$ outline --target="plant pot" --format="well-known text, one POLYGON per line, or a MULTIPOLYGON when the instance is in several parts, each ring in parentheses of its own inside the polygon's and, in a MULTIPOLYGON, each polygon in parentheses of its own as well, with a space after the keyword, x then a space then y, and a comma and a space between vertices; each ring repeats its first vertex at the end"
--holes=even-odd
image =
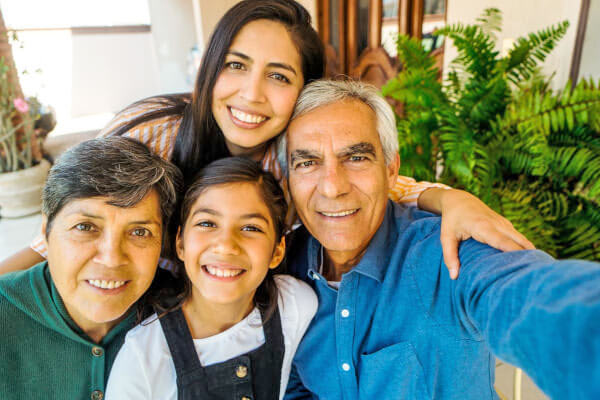
POLYGON ((50 168, 50 163, 43 158, 40 163, 34 167, 14 172, 0 173, 0 217, 7 218, 16 218, 36 213, 41 210, 41 196, 46 177, 50 168))

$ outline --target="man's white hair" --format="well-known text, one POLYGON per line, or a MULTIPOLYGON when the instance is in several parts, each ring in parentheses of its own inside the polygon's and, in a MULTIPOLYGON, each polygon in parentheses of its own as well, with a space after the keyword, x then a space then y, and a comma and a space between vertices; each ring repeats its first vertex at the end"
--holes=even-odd
MULTIPOLYGON (((372 85, 354 81, 336 81, 323 79, 312 82, 304 87, 299 96, 290 122, 318 108, 334 103, 350 99, 361 101, 372 109, 376 117, 376 127, 383 150, 386 165, 393 161, 398 151, 398 143, 395 116, 391 107, 381 95, 378 89, 372 85)), ((279 137, 277 146, 278 154, 278 160, 286 176, 288 172, 287 163, 287 130, 279 137)))

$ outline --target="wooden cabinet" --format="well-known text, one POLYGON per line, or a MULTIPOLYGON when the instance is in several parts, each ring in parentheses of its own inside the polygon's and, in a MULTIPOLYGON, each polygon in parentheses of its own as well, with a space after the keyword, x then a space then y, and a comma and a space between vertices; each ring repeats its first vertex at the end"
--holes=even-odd
POLYGON ((344 75, 372 83, 379 87, 396 74, 400 66, 396 57, 396 49, 395 38, 399 32, 426 40, 423 45, 430 47, 434 56, 438 58, 441 65, 443 47, 441 42, 443 39, 431 35, 432 30, 445 24, 446 0, 317 0, 318 28, 326 49, 326 76, 335 78, 344 75))

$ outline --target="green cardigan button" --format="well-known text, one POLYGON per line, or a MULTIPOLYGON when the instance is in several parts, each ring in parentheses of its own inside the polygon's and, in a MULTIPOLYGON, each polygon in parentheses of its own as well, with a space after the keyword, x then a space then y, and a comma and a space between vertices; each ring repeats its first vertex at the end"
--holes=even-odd
POLYGON ((99 347, 94 346, 92 349, 92 354, 97 357, 99 357, 103 355, 103 349, 99 347))
POLYGON ((104 396, 103 397, 103 392, 99 390, 96 390, 91 393, 91 400, 102 400, 104 396))

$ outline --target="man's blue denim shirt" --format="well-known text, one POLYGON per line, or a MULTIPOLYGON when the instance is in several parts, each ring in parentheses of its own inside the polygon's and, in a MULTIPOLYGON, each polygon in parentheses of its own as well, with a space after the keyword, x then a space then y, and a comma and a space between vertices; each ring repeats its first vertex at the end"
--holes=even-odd
POLYGON ((343 276, 338 290, 332 289, 318 272, 320 244, 307 234, 290 263, 291 273, 309 283, 318 294, 319 308, 296 353, 286 399, 306 398, 335 399, 497 399, 494 387, 494 354, 512 364, 522 367, 547 394, 556 399, 600 399, 600 264, 576 260, 558 261, 540 251, 501 252, 473 240, 464 241, 460 248, 461 272, 458 280, 452 282, 443 261, 440 239, 440 218, 413 208, 405 208, 390 201, 384 220, 359 264, 343 276))

